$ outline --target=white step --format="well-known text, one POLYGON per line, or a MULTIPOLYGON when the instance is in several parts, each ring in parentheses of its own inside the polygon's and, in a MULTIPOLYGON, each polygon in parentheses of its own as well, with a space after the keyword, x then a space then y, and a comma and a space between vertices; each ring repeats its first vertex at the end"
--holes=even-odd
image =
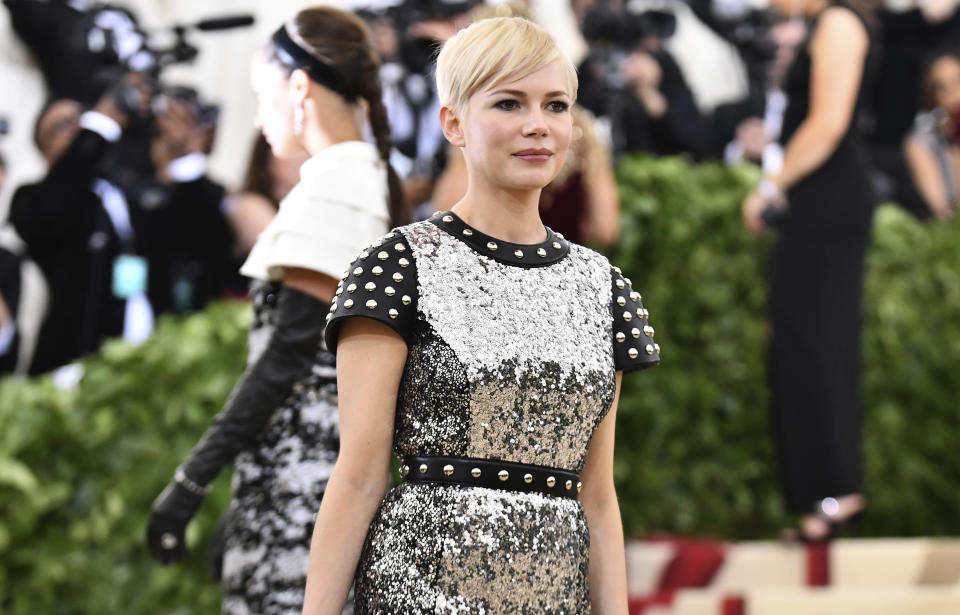
MULTIPOLYGON (((907 539, 850 539, 836 541, 829 546, 831 588, 886 588, 960 585, 960 539, 911 538, 907 539)), ((775 588, 804 588, 807 580, 807 552, 804 546, 769 541, 733 543, 726 545, 724 562, 708 589, 731 593, 750 589, 775 588)), ((631 541, 627 545, 628 588, 631 596, 645 596, 655 591, 665 568, 673 560, 673 548, 669 543, 631 541)))
POLYGON ((759 589, 747 591, 744 596, 746 608, 745 615, 960 615, 960 586, 941 586, 937 587, 905 587, 889 588, 867 587, 855 588, 759 589))

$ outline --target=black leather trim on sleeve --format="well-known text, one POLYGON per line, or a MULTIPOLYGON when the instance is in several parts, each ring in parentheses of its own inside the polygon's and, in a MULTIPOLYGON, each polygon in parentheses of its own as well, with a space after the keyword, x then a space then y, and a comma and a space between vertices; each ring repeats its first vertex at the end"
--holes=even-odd
POLYGON ((611 313, 613 320, 613 344, 614 364, 617 371, 628 372, 657 365, 660 361, 660 347, 654 341, 655 331, 649 323, 649 312, 643 307, 640 294, 632 289, 629 278, 624 277, 617 266, 611 269, 612 285, 611 313))
POLYGON ((353 261, 339 284, 327 318, 325 338, 328 350, 335 354, 340 327, 348 317, 364 317, 373 319, 387 325, 396 332, 409 344, 416 320, 418 289, 416 264, 406 239, 400 231, 394 230, 365 250, 353 261))

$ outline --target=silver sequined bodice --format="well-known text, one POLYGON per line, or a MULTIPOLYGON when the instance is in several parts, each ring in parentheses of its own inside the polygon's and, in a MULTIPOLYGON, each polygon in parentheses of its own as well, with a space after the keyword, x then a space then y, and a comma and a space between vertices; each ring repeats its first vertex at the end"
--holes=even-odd
POLYGON ((610 266, 602 256, 575 245, 568 256, 550 267, 524 268, 483 258, 473 248, 432 224, 423 223, 404 230, 418 269, 418 317, 401 386, 396 419, 395 452, 401 457, 412 455, 440 455, 503 460, 581 471, 591 435, 611 405, 616 383, 611 347, 610 266))

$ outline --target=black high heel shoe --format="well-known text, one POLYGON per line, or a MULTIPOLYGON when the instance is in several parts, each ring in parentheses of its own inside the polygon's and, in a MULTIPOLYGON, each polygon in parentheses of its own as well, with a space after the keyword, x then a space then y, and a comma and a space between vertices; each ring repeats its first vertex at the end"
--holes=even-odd
POLYGON ((827 529, 823 535, 813 536, 807 532, 802 521, 799 528, 785 531, 781 536, 788 542, 808 544, 820 544, 829 543, 840 535, 846 535, 851 531, 857 532, 862 522, 865 506, 861 506, 857 511, 843 518, 838 518, 839 504, 836 498, 829 497, 815 502, 812 516, 826 525, 827 529))

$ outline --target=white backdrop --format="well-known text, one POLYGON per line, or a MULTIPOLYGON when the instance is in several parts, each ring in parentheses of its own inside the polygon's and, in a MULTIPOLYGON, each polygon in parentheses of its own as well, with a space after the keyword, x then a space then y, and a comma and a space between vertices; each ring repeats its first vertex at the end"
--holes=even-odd
MULTIPOLYGON (((237 30, 207 33, 192 32, 188 40, 201 50, 198 59, 191 65, 172 67, 163 73, 165 82, 194 86, 206 100, 220 104, 222 109, 216 144, 211 161, 211 176, 233 187, 240 181, 255 132, 253 127, 254 101, 249 85, 248 64, 253 52, 281 22, 303 7, 318 4, 347 5, 348 1, 286 0, 125 0, 119 3, 133 11, 143 28, 150 31, 175 23, 190 23, 209 17, 247 12, 255 15, 257 20, 254 26, 237 30)), ((11 134, 0 138, 0 151, 7 160, 8 178, 0 199, 0 219, 4 219, 13 187, 42 175, 46 169, 32 142, 32 133, 36 115, 45 97, 42 79, 28 52, 12 32, 7 11, 0 7, 0 115, 10 121, 11 134)))

